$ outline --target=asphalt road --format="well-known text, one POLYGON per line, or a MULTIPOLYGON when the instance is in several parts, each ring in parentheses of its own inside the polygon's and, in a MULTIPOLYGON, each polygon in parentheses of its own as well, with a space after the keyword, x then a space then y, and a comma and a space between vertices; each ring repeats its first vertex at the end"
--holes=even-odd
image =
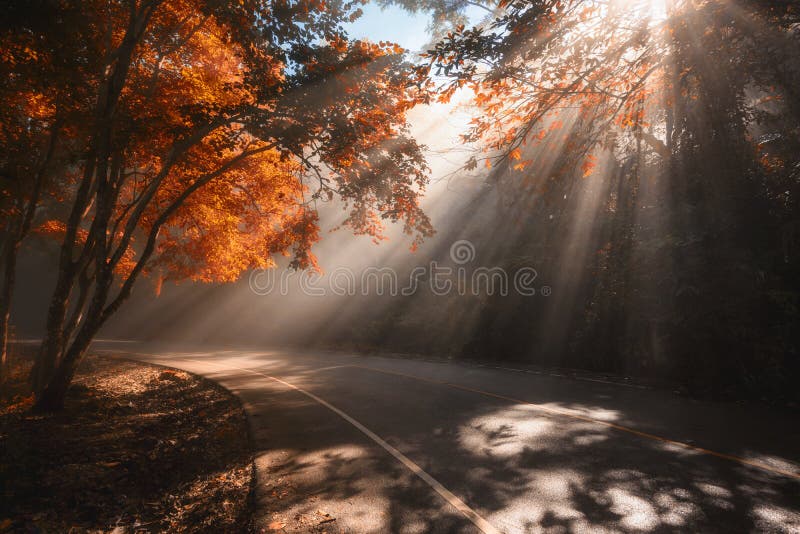
POLYGON ((796 414, 781 413, 754 406, 693 401, 668 392, 517 370, 324 352, 257 351, 234 350, 186 352, 129 345, 107 346, 110 353, 186 369, 219 382, 240 396, 249 415, 256 444, 258 523, 267 532, 574 532, 800 532, 800 425, 796 414))

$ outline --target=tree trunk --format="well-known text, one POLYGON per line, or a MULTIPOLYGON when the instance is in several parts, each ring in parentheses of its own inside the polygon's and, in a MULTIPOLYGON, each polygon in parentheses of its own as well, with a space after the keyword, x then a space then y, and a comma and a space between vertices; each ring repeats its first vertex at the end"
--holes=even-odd
POLYGON ((109 271, 107 280, 102 278, 101 271, 108 269, 106 247, 108 220, 112 212, 113 188, 107 182, 108 163, 112 153, 111 139, 114 129, 113 116, 127 79, 133 52, 158 3, 154 2, 139 11, 134 6, 122 42, 108 57, 117 58, 108 64, 111 69, 109 77, 101 85, 96 106, 94 131, 90 137, 90 148, 83 174, 67 224, 67 232, 60 251, 58 280, 48 310, 46 332, 31 377, 37 397, 36 406, 41 409, 57 409, 63 406, 63 400, 78 363, 88 347, 93 337, 104 321, 101 317, 111 280, 109 271), (98 203, 89 237, 83 247, 83 254, 91 252, 98 262, 94 297, 82 325, 71 344, 66 331, 70 300, 81 266, 73 258, 73 250, 78 243, 77 232, 84 216, 83 212, 93 198, 98 203), (100 251, 90 251, 93 245, 99 247, 100 251))
POLYGON ((58 280, 48 310, 45 334, 34 366, 31 372, 31 381, 35 392, 40 392, 51 378, 61 351, 63 342, 63 329, 67 311, 69 296, 71 292, 74 278, 70 273, 63 270, 59 273, 58 280))
POLYGON ((51 378, 37 397, 34 409, 40 412, 50 412, 57 411, 63 408, 67 391, 82 358, 85 354, 98 327, 91 325, 86 325, 81 330, 52 374, 51 378))
POLYGON ((60 322, 59 342, 56 352, 64 354, 53 371, 49 380, 37 395, 35 409, 39 411, 55 411, 63 408, 66 393, 81 360, 95 336, 104 323, 107 316, 103 313, 110 288, 113 282, 113 273, 106 267, 97 274, 94 293, 86 314, 85 322, 81 325, 71 344, 64 334, 64 319, 60 322))
POLYGON ((11 299, 15 282, 15 273, 16 261, 19 243, 8 243, 3 259, 3 263, 2 267, 3 271, 0 291, 0 384, 4 383, 7 377, 7 371, 8 361, 7 357, 8 345, 8 335, 11 303, 11 299))

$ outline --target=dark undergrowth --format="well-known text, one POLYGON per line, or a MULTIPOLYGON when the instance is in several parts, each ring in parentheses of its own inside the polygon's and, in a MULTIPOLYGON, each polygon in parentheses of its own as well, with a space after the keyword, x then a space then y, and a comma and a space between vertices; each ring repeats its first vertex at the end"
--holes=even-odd
POLYGON ((25 364, 17 362, 0 404, 0 532, 242 532, 250 529, 253 471, 251 447, 245 415, 239 401, 223 388, 207 380, 182 371, 127 361, 90 357, 85 360, 69 392, 64 411, 54 414, 31 413, 32 398, 26 395, 24 386, 25 364))

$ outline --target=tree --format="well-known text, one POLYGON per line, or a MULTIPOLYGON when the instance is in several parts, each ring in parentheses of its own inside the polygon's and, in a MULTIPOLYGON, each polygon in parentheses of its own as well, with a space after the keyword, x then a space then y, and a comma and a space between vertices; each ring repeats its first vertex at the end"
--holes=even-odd
POLYGON ((51 3, 43 2, 20 3, 3 1, 0 5, 3 15, 0 25, 0 93, 4 104, 0 112, 0 143, 3 149, 0 159, 0 181, 2 188, 0 207, 2 214, 0 304, 0 381, 5 368, 11 298, 13 293, 18 252, 22 242, 36 225, 40 223, 44 211, 55 204, 64 187, 75 152, 80 149, 75 145, 83 129, 81 121, 75 119, 83 112, 82 105, 90 95, 81 81, 86 72, 97 66, 85 62, 87 42, 82 34, 84 18, 75 10, 56 11, 51 3))
MULTIPOLYGON (((756 371, 796 368, 797 337, 778 328, 780 324, 798 324, 791 302, 797 302, 795 253, 781 254, 783 240, 794 251, 793 221, 797 221, 796 181, 799 114, 797 9, 791 2, 699 2, 634 0, 590 2, 547 0, 500 2, 503 12, 492 24, 470 29, 459 27, 434 47, 422 69, 444 77, 442 100, 463 87, 472 91, 480 111, 465 139, 483 147, 466 165, 472 169, 482 161, 493 169, 493 182, 509 199, 529 231, 517 233, 519 244, 555 261, 554 276, 562 278, 561 296, 546 313, 536 314, 542 333, 555 338, 562 353, 583 339, 583 357, 621 366, 628 355, 632 365, 651 365, 665 353, 689 373, 702 372, 710 381, 734 376, 753 385, 756 371)), ((505 220, 511 216, 507 210, 497 218, 505 220)))
MULTIPOLYGON (((61 240, 56 285, 47 314, 46 333, 33 372, 39 409, 59 409, 76 368, 93 337, 130 295, 139 277, 152 272, 159 279, 233 280, 245 269, 269 265, 273 253, 293 254, 295 267, 315 266, 310 247, 317 238, 315 202, 337 196, 350 206, 346 223, 357 232, 379 234, 383 219, 402 222, 419 240, 433 231, 416 198, 428 179, 421 147, 408 135, 404 112, 425 99, 424 80, 416 79, 397 45, 348 41, 340 25, 356 12, 351 2, 245 0, 234 4, 207 0, 111 2, 44 2, 59 25, 70 14, 82 14, 81 30, 87 43, 78 62, 91 66, 81 70, 81 81, 91 95, 74 124, 86 126, 68 195, 68 213, 44 226, 61 240)), ((17 29, 34 26, 37 12, 24 10, 17 29)), ((75 76, 75 71, 55 68, 52 76, 75 76)))

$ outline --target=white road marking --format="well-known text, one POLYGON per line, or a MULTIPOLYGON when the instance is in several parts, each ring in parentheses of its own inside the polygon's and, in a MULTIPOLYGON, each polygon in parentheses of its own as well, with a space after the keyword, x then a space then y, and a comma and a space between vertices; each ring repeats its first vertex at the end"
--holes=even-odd
POLYGON ((452 506, 464 515, 479 529, 486 534, 501 534, 501 532, 449 490, 409 458, 359 422, 343 411, 314 394, 279 378, 268 375, 252 369, 242 368, 228 365, 224 366, 200 360, 181 358, 185 361, 200 363, 217 367, 221 370, 229 370, 233 369, 259 375, 277 382, 306 396, 330 410, 352 425, 380 446, 394 457, 413 473, 425 482, 452 506))

